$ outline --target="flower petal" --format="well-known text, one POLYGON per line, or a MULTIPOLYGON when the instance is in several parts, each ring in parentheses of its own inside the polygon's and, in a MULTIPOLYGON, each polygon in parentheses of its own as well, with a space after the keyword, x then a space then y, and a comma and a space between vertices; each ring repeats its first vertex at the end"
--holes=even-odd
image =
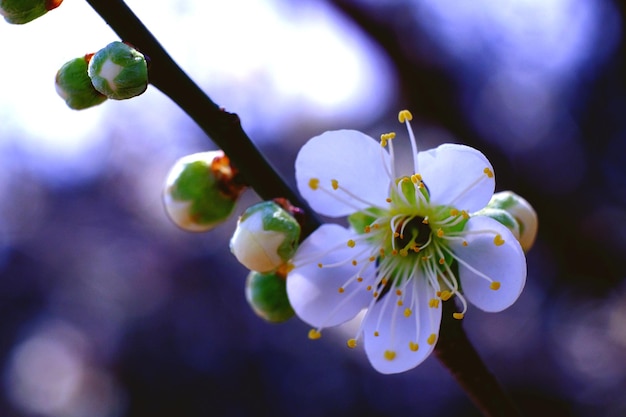
POLYGON ((441 320, 441 304, 434 308, 429 307, 429 301, 435 297, 435 292, 420 273, 411 280, 405 288, 402 306, 397 305, 398 297, 391 291, 371 308, 364 320, 364 338, 365 350, 372 365, 377 371, 386 374, 403 372, 413 368, 425 360, 434 349, 439 331, 441 320), (405 314, 408 307, 411 314, 405 314))
POLYGON ((493 175, 493 168, 488 160, 480 151, 464 145, 454 144, 443 144, 436 148, 418 154, 418 167, 423 180, 429 191, 431 204, 435 206, 442 205, 447 206, 451 205, 459 209, 466 210, 470 212, 478 210, 486 206, 494 192, 495 184, 495 179, 493 175))
POLYGON ((383 206, 388 195, 390 179, 385 170, 385 166, 389 166, 390 158, 386 151, 381 152, 381 145, 369 136, 355 130, 340 130, 326 132, 309 140, 300 150, 295 163, 295 174, 299 191, 315 211, 323 215, 334 217, 344 216, 374 205, 383 206), (319 182, 319 187, 311 187, 311 180, 319 182), (357 199, 342 190, 346 190, 367 202, 357 199), (334 179, 340 187, 335 190, 332 185, 334 179))
POLYGON ((520 245, 508 228, 488 217, 480 216, 474 216, 468 221, 465 230, 473 233, 463 236, 469 245, 464 246, 458 241, 453 242, 450 247, 459 258, 459 276, 465 297, 473 304, 484 311, 493 312, 501 311, 515 302, 519 296, 525 284, 527 270, 525 256, 520 245), (491 289, 489 279, 496 281, 501 285, 498 290, 491 289))
POLYGON ((347 246, 347 241, 355 236, 350 230, 334 224, 326 224, 321 226, 301 244, 293 261, 295 268, 289 272, 287 279, 287 292, 289 300, 295 312, 301 319, 317 328, 335 326, 352 318, 364 308, 371 299, 371 294, 365 287, 373 282, 375 265, 371 263, 363 269, 362 265, 355 266, 350 262, 359 251, 359 245, 353 248, 347 246), (358 272, 364 278, 361 283, 356 280, 358 272), (338 266, 329 265, 344 260, 348 261, 338 266), (355 277, 349 284, 345 285, 351 277, 355 277), (329 266, 319 267, 318 263, 329 266), (340 286, 344 288, 343 292, 339 291, 340 286))

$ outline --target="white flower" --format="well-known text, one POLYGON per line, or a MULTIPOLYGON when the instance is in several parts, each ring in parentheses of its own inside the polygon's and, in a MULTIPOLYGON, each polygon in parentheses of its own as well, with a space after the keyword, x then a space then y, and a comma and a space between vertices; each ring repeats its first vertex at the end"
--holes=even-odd
POLYGON ((397 373, 411 369, 428 357, 437 341, 442 313, 441 302, 456 296, 460 310, 453 316, 458 319, 463 318, 469 301, 483 310, 493 312, 505 309, 517 299, 525 283, 526 271, 525 257, 519 243, 509 229, 492 218, 470 214, 486 206, 494 192, 495 183, 492 165, 481 152, 464 145, 444 144, 433 150, 419 152, 409 122, 411 116, 408 111, 401 111, 398 119, 407 125, 414 162, 413 172, 405 177, 396 174, 392 141, 394 133, 382 135, 380 144, 365 134, 350 130, 332 131, 313 138, 300 149, 296 162, 296 177, 299 190, 314 210, 328 217, 349 216, 350 228, 328 223, 320 227, 302 243, 292 262, 293 268, 287 279, 288 296, 297 316, 314 327, 308 335, 314 339, 320 337, 322 329, 341 324, 367 309, 355 338, 348 340, 348 346, 354 348, 362 337, 367 356, 375 369, 382 373, 397 373))

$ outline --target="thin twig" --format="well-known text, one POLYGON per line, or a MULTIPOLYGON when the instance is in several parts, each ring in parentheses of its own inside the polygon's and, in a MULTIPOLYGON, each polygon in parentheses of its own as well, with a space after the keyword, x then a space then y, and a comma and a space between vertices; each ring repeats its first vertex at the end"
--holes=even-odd
POLYGON ((319 226, 319 222, 306 202, 289 187, 267 160, 261 154, 242 128, 239 118, 236 114, 227 112, 211 100, 173 60, 153 35, 122 0, 86 0, 123 41, 129 43, 150 59, 149 75, 150 83, 160 90, 185 111, 201 128, 228 156, 241 175, 247 185, 251 186, 262 199, 286 198, 294 205, 304 210, 306 214, 302 232, 303 237, 307 236, 319 226))
POLYGON ((503 389, 495 377, 487 368, 472 345, 462 327, 462 321, 452 318, 456 308, 453 299, 443 302, 443 315, 439 338, 434 352, 436 356, 444 366, 446 366, 459 384, 474 403, 481 411, 485 417, 521 417, 521 413, 503 389))

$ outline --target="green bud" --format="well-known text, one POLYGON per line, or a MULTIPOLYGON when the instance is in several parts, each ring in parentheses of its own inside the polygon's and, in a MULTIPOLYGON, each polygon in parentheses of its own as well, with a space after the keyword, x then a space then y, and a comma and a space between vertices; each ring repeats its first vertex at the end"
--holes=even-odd
POLYGON ((125 43, 116 41, 108 45, 96 53, 91 60, 89 64, 88 73, 95 88, 100 92, 109 98, 117 100, 127 99, 140 95, 146 90, 148 83, 148 78, 147 63, 144 55, 125 43))
POLYGON ((183 229, 196 232, 207 231, 228 219, 234 209, 236 202, 244 187, 233 180, 237 172, 230 164, 229 160, 222 151, 211 151, 188 155, 178 160, 171 169, 167 177, 164 189, 163 200, 166 211, 172 221, 183 229))
POLYGON ((538 218, 537 214, 529 202, 520 196, 510 191, 505 191, 494 194, 486 207, 489 208, 504 210, 512 216, 518 224, 519 234, 516 235, 524 251, 528 251, 533 246, 538 230, 538 218))
POLYGON ((43 15, 49 11, 59 6, 63 0, 0 0, 0 15, 4 16, 6 21, 12 24, 25 24, 43 15))
POLYGON ((105 101, 107 97, 98 92, 93 86, 87 72, 89 59, 91 59, 92 53, 84 57, 74 59, 64 64, 59 70, 56 75, 55 81, 57 93, 62 97, 70 108, 78 110, 88 108, 99 104, 105 101))
POLYGON ((294 217, 275 202, 267 201, 255 205, 247 209, 239 219, 236 229, 230 241, 230 250, 242 264, 251 270, 263 273, 273 271, 287 263, 296 252, 300 234, 300 226, 294 217))
POLYGON ((295 314, 289 302, 286 289, 286 278, 282 273, 276 272, 262 273, 251 271, 248 276, 246 282, 246 299, 256 314, 260 317, 269 322, 277 323, 286 321, 295 314))

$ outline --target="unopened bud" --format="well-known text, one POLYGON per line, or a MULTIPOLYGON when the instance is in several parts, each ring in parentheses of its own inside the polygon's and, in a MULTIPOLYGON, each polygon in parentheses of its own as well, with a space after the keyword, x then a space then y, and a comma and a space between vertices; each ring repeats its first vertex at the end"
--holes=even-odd
POLYGON ((6 21, 12 24, 25 24, 43 15, 49 11, 59 6, 63 0, 0 0, 0 15, 4 16, 6 21))
POLYGON ((245 188, 235 181, 236 170, 231 166, 229 160, 222 151, 211 151, 198 153, 186 156, 178 160, 171 169, 166 180, 163 197, 164 204, 166 211, 173 222, 183 229, 196 232, 207 231, 226 220, 232 213, 238 198, 245 188))
POLYGON ((517 222, 519 226, 519 236, 516 235, 524 251, 528 251, 533 246, 538 230, 538 218, 537 214, 529 202, 520 196, 510 191, 505 191, 494 194, 486 208, 491 208, 504 210, 510 214, 517 222))
POLYGON ((240 262, 249 269, 258 272, 270 272, 282 266, 291 259, 297 249, 300 233, 300 226, 293 216, 273 201, 267 201, 255 205, 247 209, 242 215, 237 223, 237 227, 231 239, 230 244, 231 251, 240 262))
POLYGON ((246 282, 246 299, 256 314, 260 317, 269 322, 276 323, 286 321, 294 315, 294 311, 289 302, 286 290, 286 279, 284 275, 278 272, 260 273, 255 271, 251 271, 248 276, 246 282))
POLYGON ((117 100, 127 99, 140 95, 146 90, 148 83, 148 78, 147 63, 144 55, 125 43, 116 41, 111 43, 96 53, 94 55, 89 64, 88 73, 95 88, 100 92, 109 98, 117 100))
POLYGON ((78 110, 88 108, 100 104, 108 98, 96 90, 93 86, 87 72, 88 63, 92 55, 90 54, 80 58, 74 59, 64 64, 57 73, 55 79, 55 83, 57 92, 65 101, 70 108, 78 110))

